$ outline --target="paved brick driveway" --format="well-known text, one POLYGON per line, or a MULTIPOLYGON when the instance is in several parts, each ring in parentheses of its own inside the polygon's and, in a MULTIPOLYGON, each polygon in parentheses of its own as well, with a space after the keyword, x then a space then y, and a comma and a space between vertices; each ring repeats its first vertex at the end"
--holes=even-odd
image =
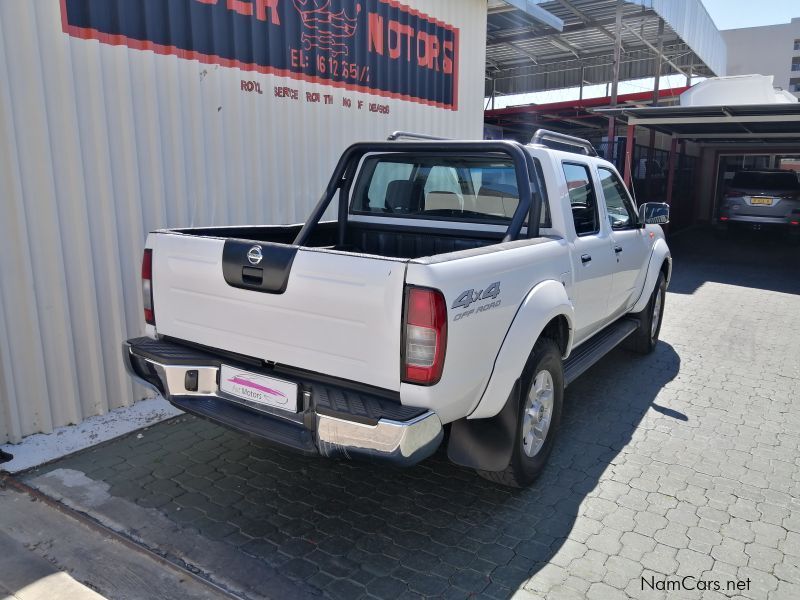
MULTIPOLYGON (((703 233, 689 233, 673 240, 676 263, 660 345, 652 356, 641 358, 617 350, 568 389, 563 427, 549 467, 534 487, 520 492, 497 487, 437 456, 410 470, 302 458, 260 445, 188 416, 67 459, 27 477, 35 485, 43 485, 45 471, 73 469, 110 485, 111 495, 159 512, 178 525, 174 536, 222 542, 222 546, 280 576, 281 592, 262 588, 261 593, 284 597, 319 593, 336 598, 467 597, 627 598, 800 598, 800 292, 800 251, 771 238, 748 238, 717 244, 703 233), (679 582, 709 590, 673 591, 679 582), (729 581, 744 588, 726 590, 729 581)), ((215 556, 190 556, 184 558, 213 571, 215 556)))

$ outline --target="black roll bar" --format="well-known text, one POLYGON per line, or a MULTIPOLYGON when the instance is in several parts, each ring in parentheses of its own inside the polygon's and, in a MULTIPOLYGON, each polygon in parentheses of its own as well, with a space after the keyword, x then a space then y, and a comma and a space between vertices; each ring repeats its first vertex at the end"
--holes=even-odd
POLYGON ((520 201, 502 242, 517 240, 525 220, 529 215, 528 237, 538 237, 542 206, 542 192, 538 189, 533 194, 533 188, 540 188, 540 180, 536 173, 533 159, 521 143, 510 141, 441 141, 385 142, 361 142, 353 144, 345 150, 336 167, 325 191, 306 222, 294 240, 293 245, 302 246, 307 244, 317 225, 336 194, 340 191, 340 201, 338 215, 338 230, 341 244, 344 236, 349 209, 347 195, 360 160, 367 154, 374 153, 464 153, 479 154, 494 153, 507 155, 514 164, 520 201))

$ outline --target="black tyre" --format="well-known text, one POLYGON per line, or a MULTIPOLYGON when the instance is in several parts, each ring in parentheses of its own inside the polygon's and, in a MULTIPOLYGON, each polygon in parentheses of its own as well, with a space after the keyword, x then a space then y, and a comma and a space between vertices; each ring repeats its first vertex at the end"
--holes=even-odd
POLYGON ((554 340, 541 337, 537 342, 521 376, 519 404, 515 443, 510 462, 503 471, 477 471, 481 476, 493 482, 512 487, 525 487, 533 483, 543 469, 551 452, 561 418, 564 392, 564 379, 561 352, 554 340))
POLYGON ((641 322, 638 328, 626 341, 626 349, 642 354, 649 354, 654 350, 657 344, 662 323, 666 293, 666 280, 662 271, 659 276, 648 303, 643 312, 632 314, 641 322))

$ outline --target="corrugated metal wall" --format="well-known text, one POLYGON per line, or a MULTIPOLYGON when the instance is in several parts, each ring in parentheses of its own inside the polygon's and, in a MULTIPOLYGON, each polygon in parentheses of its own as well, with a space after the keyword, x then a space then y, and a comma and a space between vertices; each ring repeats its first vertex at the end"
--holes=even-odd
POLYGON ((60 0, 0 0, 0 315, 0 441, 13 441, 128 404, 146 393, 131 385, 121 365, 120 343, 143 330, 138 272, 146 232, 162 227, 248 223, 285 223, 302 221, 317 200, 342 149, 358 139, 383 139, 389 130, 405 129, 476 138, 481 137, 486 7, 484 0, 406 0, 408 4, 460 29, 459 111, 338 89, 327 85, 262 74, 73 37, 63 32, 60 0), (272 93, 277 84, 337 96, 335 105, 288 102, 272 93), (347 110, 340 105, 342 96, 390 105, 390 115, 347 110), (258 82, 264 94, 242 92, 242 79, 258 82))

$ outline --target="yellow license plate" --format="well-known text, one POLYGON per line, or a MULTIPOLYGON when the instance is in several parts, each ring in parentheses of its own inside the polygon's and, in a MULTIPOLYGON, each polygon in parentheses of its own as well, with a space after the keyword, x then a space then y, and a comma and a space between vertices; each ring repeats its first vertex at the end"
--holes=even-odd
POLYGON ((772 205, 773 201, 772 197, 751 197, 751 205, 765 205, 769 206, 772 205))

